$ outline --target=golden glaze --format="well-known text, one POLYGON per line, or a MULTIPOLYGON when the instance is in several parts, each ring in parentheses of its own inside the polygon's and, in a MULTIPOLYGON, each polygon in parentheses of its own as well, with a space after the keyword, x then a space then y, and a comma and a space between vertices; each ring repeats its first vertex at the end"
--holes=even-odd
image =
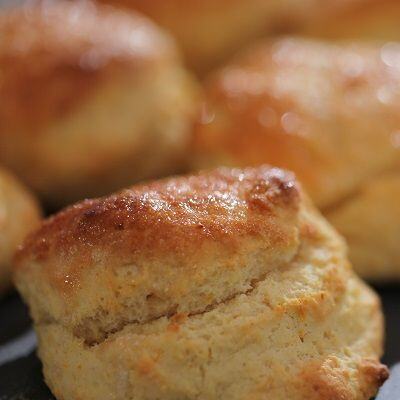
POLYGON ((175 50, 171 42, 154 27, 150 21, 136 14, 129 15, 106 7, 98 8, 88 1, 51 3, 46 1, 29 2, 23 7, 3 11, 0 16, 0 135, 6 135, 10 132, 18 131, 37 132, 50 121, 62 117, 78 107, 98 85, 98 81, 109 79, 127 68, 145 68, 151 62, 176 57, 175 50))
POLYGON ((40 262, 52 281, 63 291, 78 285, 81 271, 96 263, 96 254, 100 252, 107 258, 112 257, 122 263, 133 263, 137 258, 171 255, 184 261, 200 252, 202 244, 218 242, 228 249, 234 249, 238 242, 238 238, 248 237, 262 239, 272 245, 284 244, 287 239, 278 223, 283 216, 297 212, 299 194, 292 174, 265 166, 257 169, 233 170, 219 169, 209 173, 205 172, 195 176, 173 178, 131 188, 109 197, 86 201, 70 207, 45 221, 39 230, 29 237, 16 256, 17 265, 26 265, 28 259, 40 262))
POLYGON ((394 44, 379 46, 363 44, 336 45, 298 39, 287 39, 261 44, 211 77, 206 85, 207 100, 195 131, 194 146, 199 155, 198 164, 202 167, 215 164, 240 165, 255 165, 266 162, 294 171, 298 176, 319 206, 326 207, 351 193, 373 174, 392 168, 400 151, 395 139, 400 131, 400 115, 397 110, 400 103, 400 48, 394 44))

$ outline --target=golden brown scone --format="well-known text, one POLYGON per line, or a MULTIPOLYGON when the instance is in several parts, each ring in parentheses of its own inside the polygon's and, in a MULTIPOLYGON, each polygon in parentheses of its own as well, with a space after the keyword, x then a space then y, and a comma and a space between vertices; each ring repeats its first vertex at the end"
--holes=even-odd
POLYGON ((378 183, 386 172, 400 178, 400 49, 394 44, 377 45, 356 43, 339 45, 293 38, 285 39, 260 44, 211 77, 206 85, 206 101, 201 118, 195 129, 194 144, 196 155, 194 163, 198 168, 213 165, 255 165, 267 162, 294 171, 316 203, 350 243, 351 260, 362 275, 377 278, 400 276, 400 247, 390 242, 399 240, 400 211, 398 206, 400 199, 398 186, 378 183), (375 187, 380 193, 379 200, 368 195, 375 187), (358 209, 359 202, 365 204, 358 209))
POLYGON ((17 247, 28 233, 36 228, 39 222, 40 216, 39 206, 29 192, 11 175, 0 167, 0 297, 10 287, 11 279, 11 259, 17 247))
POLYGON ((72 200, 104 193, 141 179, 167 174, 182 168, 195 99, 195 85, 182 66, 174 44, 168 36, 145 18, 137 14, 128 15, 107 7, 98 8, 90 2, 70 2, 37 2, 0 14, 0 161, 12 169, 29 185, 51 203, 64 204, 72 200))
POLYGON ((400 40, 400 2, 397 0, 355 0, 346 2, 337 0, 332 0, 322 12, 312 15, 308 18, 304 29, 299 29, 299 31, 307 34, 333 39, 345 38, 356 39, 400 40), (338 7, 335 7, 335 3, 338 3, 338 7))
POLYGON ((43 362, 46 381, 57 398, 65 400, 156 400, 195 399, 199 400, 240 399, 309 400, 368 400, 388 376, 388 370, 379 361, 382 343, 382 317, 378 297, 351 271, 343 242, 305 197, 291 173, 265 166, 240 170, 222 168, 196 175, 174 178, 131 188, 109 197, 86 201, 71 207, 44 222, 41 227, 26 240, 16 257, 15 278, 18 288, 29 305, 39 339, 39 354, 43 362))

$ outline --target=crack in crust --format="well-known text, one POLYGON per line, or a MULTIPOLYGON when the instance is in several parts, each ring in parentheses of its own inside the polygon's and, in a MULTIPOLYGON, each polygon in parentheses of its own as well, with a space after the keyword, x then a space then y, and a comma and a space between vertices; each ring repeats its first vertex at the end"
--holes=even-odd
POLYGON ((158 320, 163 318, 167 318, 171 320, 171 330, 176 329, 177 323, 193 316, 202 315, 211 311, 223 304, 226 304, 238 297, 242 295, 247 295, 254 291, 258 283, 264 280, 265 276, 261 278, 252 280, 250 284, 251 287, 245 291, 235 293, 217 302, 207 305, 203 310, 199 310, 187 313, 177 313, 178 305, 175 305, 170 311, 143 321, 134 320, 122 321, 112 330, 101 332, 100 337, 96 338, 91 337, 89 332, 85 330, 85 320, 78 326, 74 328, 73 335, 78 338, 84 340, 85 345, 91 347, 100 344, 105 341, 111 336, 117 334, 130 325, 144 325, 158 320))
POLYGON ((389 376, 389 371, 387 367, 376 360, 367 358, 363 358, 356 361, 348 361, 349 365, 343 360, 335 356, 331 356, 320 362, 310 362, 301 372, 299 378, 299 388, 308 392, 308 400, 317 400, 322 399, 326 400, 351 399, 355 399, 354 389, 351 384, 356 379, 360 384, 360 391, 365 399, 375 395, 376 388, 382 386, 389 376))

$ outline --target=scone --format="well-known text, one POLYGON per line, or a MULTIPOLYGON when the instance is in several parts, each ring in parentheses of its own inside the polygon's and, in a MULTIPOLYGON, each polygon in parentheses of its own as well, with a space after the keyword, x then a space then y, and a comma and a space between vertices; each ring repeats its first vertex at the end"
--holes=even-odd
POLYGON ((65 400, 176 400, 265 399, 284 400, 368 400, 388 376, 387 368, 380 363, 383 329, 379 300, 371 290, 355 276, 346 257, 346 250, 342 240, 313 207, 305 196, 291 173, 275 168, 261 166, 247 169, 218 169, 193 175, 168 179, 130 188, 109 197, 79 203, 50 218, 24 242, 15 259, 15 281, 31 312, 39 340, 39 351, 47 383, 57 398, 65 400))
POLYGON ((36 228, 39 222, 40 216, 39 207, 35 200, 29 192, 11 175, 0 167, 0 296, 4 294, 11 286, 11 263, 12 257, 17 247, 28 233, 36 228))
POLYGON ((128 15, 107 7, 97 7, 89 2, 64 2, 40 1, 0 13, 0 162, 16 172, 19 177, 51 204, 58 205, 88 196, 103 194, 139 180, 167 174, 182 169, 197 91, 194 82, 181 65, 180 57, 173 41, 150 21, 137 14, 128 15))
POLYGON ((345 38, 356 39, 400 40, 400 2, 396 0, 353 0, 346 3, 340 0, 331 0, 322 14, 312 15, 311 14, 303 28, 298 31, 311 35, 333 39, 345 38))
POLYGON ((359 273, 365 277, 376 279, 400 278, 400 195, 399 191, 400 169, 400 62, 400 50, 397 45, 389 43, 380 46, 366 43, 332 44, 302 39, 288 38, 261 43, 210 77, 206 85, 206 101, 194 135, 194 167, 202 168, 214 165, 242 166, 269 163, 294 171, 305 186, 315 203, 347 239, 350 246, 350 258, 359 273))

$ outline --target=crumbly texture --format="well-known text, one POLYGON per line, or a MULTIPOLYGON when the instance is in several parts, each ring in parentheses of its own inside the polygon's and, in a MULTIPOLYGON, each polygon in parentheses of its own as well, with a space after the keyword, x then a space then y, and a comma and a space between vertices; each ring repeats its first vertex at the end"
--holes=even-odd
POLYGON ((48 220, 26 240, 16 257, 15 278, 18 288, 29 305, 39 339, 39 354, 43 362, 46 381, 58 399, 121 400, 229 399, 368 400, 387 377, 389 371, 378 361, 382 350, 383 324, 379 301, 375 294, 355 277, 347 261, 344 243, 312 206, 290 173, 264 166, 241 170, 224 168, 191 176, 170 179, 132 188, 110 197, 78 204, 48 220))
POLYGON ((89 2, 58 2, 38 1, 0 13, 0 72, 2 79, 0 90, 0 162, 12 169, 47 201, 55 205, 66 204, 78 199, 105 194, 139 180, 159 176, 180 170, 184 166, 188 136, 197 97, 197 89, 194 81, 183 68, 178 52, 172 39, 146 18, 134 13, 130 15, 106 6, 98 7, 89 2))
POLYGON ((371 196, 366 202, 369 208, 358 208, 353 200, 368 186, 375 187, 374 182, 386 174, 400 176, 400 116, 398 109, 400 102, 400 64, 396 61, 400 55, 400 48, 394 44, 368 44, 364 43, 330 44, 317 41, 288 38, 261 43, 210 77, 206 85, 206 101, 194 133, 194 166, 229 165, 238 166, 255 165, 267 162, 294 171, 317 205, 328 217, 335 210, 332 221, 349 242, 351 260, 362 275, 371 276, 370 270, 375 268, 377 278, 382 270, 382 279, 391 276, 385 271, 392 270, 392 276, 400 274, 400 249, 392 244, 389 232, 396 232, 400 223, 396 206, 400 199, 396 187, 385 191, 390 207, 385 207, 380 196, 380 205, 373 204, 371 196), (383 256, 390 245, 390 256, 383 256), (380 218, 375 211, 376 207, 380 208, 380 218), (373 249, 377 253, 370 258, 373 249))
POLYGON ((40 215, 39 207, 32 195, 10 174, 1 168, 0 171, 0 296, 11 287, 11 263, 12 257, 17 247, 28 233, 36 228, 39 223, 40 215))

